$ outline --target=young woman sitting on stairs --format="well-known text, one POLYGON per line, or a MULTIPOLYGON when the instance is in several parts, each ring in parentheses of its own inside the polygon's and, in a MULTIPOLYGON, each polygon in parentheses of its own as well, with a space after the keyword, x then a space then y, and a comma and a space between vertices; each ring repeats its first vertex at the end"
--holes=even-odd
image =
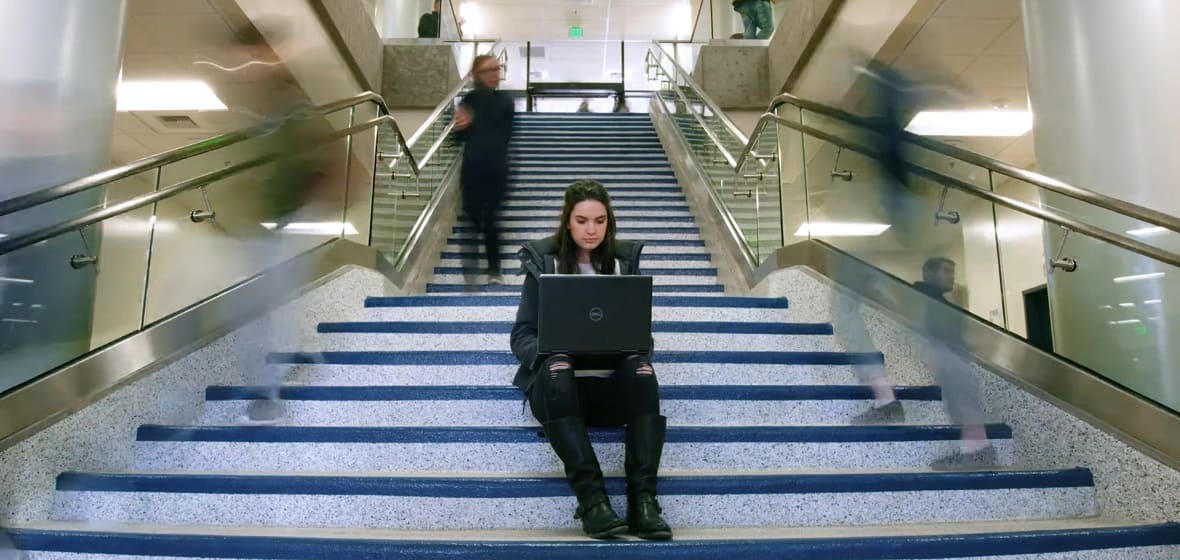
POLYGON ((656 499, 657 474, 666 430, 666 418, 659 413, 658 382, 649 356, 632 355, 623 358, 613 371, 581 371, 575 376, 576 360, 562 354, 537 362, 538 277, 542 274, 638 274, 642 242, 615 240, 616 222, 607 191, 600 183, 582 180, 570 185, 565 193, 560 225, 555 236, 525 243, 519 254, 526 277, 511 339, 512 352, 522 363, 512 383, 523 390, 531 408, 564 466, 566 475, 579 503, 574 517, 580 519, 585 533, 594 538, 606 538, 628 531, 644 539, 667 540, 673 536, 656 499), (626 522, 619 517, 609 504, 600 466, 589 439, 586 426, 615 427, 626 425, 625 460, 628 511, 626 522))

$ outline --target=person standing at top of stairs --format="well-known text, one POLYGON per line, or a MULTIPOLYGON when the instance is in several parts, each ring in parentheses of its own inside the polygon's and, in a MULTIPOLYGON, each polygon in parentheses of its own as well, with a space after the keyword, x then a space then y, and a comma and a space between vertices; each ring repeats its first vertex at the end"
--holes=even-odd
POLYGON ((672 537, 671 529, 660 516, 661 509, 656 499, 656 481, 666 428, 666 417, 660 415, 658 384, 649 356, 625 356, 614 371, 582 371, 575 375, 576 360, 564 355, 553 356, 538 365, 537 345, 538 277, 542 274, 638 274, 642 242, 615 240, 616 224, 608 193, 601 183, 586 180, 574 182, 566 191, 559 229, 556 236, 526 243, 519 253, 526 277, 511 337, 511 350, 522 363, 512 383, 523 390, 534 414, 564 466, 566 475, 578 501, 575 517, 581 519, 584 532, 594 538, 608 538, 627 530, 643 539, 666 540, 672 537), (625 464, 628 505, 628 521, 623 521, 612 509, 605 490, 603 474, 587 433, 587 426, 615 427, 625 425, 625 464))
POLYGON ((745 29, 744 34, 744 39, 769 39, 774 32, 774 12, 770 0, 733 0, 732 4, 735 11, 741 15, 745 29))
MULTIPOLYGON (((463 98, 454 115, 455 140, 465 144, 460 173, 460 181, 463 210, 475 229, 474 245, 478 247, 478 237, 483 238, 486 251, 488 284, 502 284, 500 269, 500 239, 497 220, 508 189, 509 167, 509 146, 513 132, 515 109, 513 96, 497 90, 500 84, 502 68, 498 59, 491 55, 479 55, 474 59, 471 71, 475 88, 463 98)), ((477 273, 478 260, 478 256, 463 264, 469 280, 477 273)), ((478 255, 478 248, 469 252, 478 255)))

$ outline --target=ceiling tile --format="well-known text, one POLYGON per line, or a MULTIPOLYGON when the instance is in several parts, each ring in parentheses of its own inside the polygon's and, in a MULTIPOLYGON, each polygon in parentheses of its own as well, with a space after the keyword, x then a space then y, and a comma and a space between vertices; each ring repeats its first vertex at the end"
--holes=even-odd
POLYGON ((192 15, 170 16, 148 15, 135 18, 155 40, 161 52, 172 54, 213 51, 237 45, 240 41, 220 16, 214 15, 192 15))
POLYGON ((120 133, 129 134, 145 134, 153 132, 150 128, 137 118, 134 114, 127 112, 116 112, 114 120, 115 130, 120 133))
POLYGON ((1035 150, 1034 133, 1030 132, 1016 140, 996 156, 996 158, 1023 168, 1027 169, 1035 167, 1036 161, 1035 150))
POLYGON ((998 104, 1003 105, 1008 109, 1017 110, 1028 109, 1028 95, 1027 88, 1019 87, 1012 88, 994 87, 982 87, 971 91, 972 95, 977 101, 977 106, 982 107, 990 107, 998 104))
POLYGON ((985 54, 1004 55, 1013 55, 1026 56, 1026 48, 1022 20, 1017 20, 986 50, 985 54))
POLYGON ((180 58, 174 55, 158 54, 129 54, 124 56, 122 71, 122 79, 127 80, 150 80, 169 79, 173 80, 191 78, 191 72, 180 63, 180 58))
POLYGON ((129 17, 126 22, 124 44, 124 51, 125 55, 140 54, 156 54, 162 52, 163 47, 158 39, 152 34, 134 17, 129 17))
POLYGON ((979 57, 965 70, 960 75, 960 80, 971 88, 1008 87, 1027 88, 1027 72, 1026 61, 1023 56, 1001 55, 986 55, 979 57))
POLYGON ((113 164, 121 164, 143 158, 153 154, 151 150, 130 136, 123 134, 116 134, 112 136, 111 151, 111 160, 113 164))
POLYGON ((900 70, 921 75, 932 74, 936 80, 938 76, 956 76, 965 70, 975 61, 976 57, 969 55, 927 55, 907 50, 894 62, 893 66, 900 70))
POLYGON ((945 0, 935 13, 934 17, 990 18, 1021 18, 1021 0, 945 0))
POLYGON ((134 16, 143 15, 177 15, 200 14, 213 14, 218 13, 207 0, 131 0, 128 5, 128 13, 134 16))
POLYGON ((955 18, 931 18, 922 28, 907 49, 921 54, 938 55, 979 55, 997 39, 1012 23, 1007 19, 955 18))

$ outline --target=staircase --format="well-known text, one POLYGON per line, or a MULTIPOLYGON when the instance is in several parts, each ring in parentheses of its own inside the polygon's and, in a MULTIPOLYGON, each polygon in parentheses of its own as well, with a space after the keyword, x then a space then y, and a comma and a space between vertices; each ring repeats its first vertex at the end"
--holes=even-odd
MULTIPOLYGON (((233 426, 247 402, 263 395, 256 387, 209 386, 204 423, 185 426, 145 425, 137 431, 137 462, 126 472, 69 472, 58 477, 55 520, 18 529, 13 535, 33 559, 65 558, 502 559, 678 558, 939 559, 964 558, 1078 559, 1180 557, 1180 527, 1174 524, 1140 525, 1098 517, 1093 477, 1085 468, 934 473, 925 466, 954 449, 959 430, 947 424, 937 386, 899 386, 911 424, 852 427, 847 420, 872 402, 868 389, 854 384, 851 365, 886 360, 880 353, 852 354, 836 348, 830 323, 795 322, 787 299, 726 296, 647 116, 523 114, 514 148, 514 184, 504 217, 507 284, 467 294, 459 267, 471 230, 458 224, 425 295, 365 298, 366 313, 355 321, 319 324, 318 347, 272 355, 275 362, 304 364, 282 392, 288 411, 280 426, 233 426), (514 254, 518 242, 554 232, 564 187, 575 178, 598 178, 609 188, 617 209, 621 237, 647 240, 642 267, 655 278, 654 332, 663 411, 669 418, 660 497, 677 539, 671 542, 591 541, 580 534, 560 465, 509 381, 517 365, 507 346, 521 280, 514 254)), ((621 429, 591 431, 616 509, 624 510, 621 429)), ((1003 459, 1012 462, 1012 430, 1000 422, 987 427, 1003 459)))

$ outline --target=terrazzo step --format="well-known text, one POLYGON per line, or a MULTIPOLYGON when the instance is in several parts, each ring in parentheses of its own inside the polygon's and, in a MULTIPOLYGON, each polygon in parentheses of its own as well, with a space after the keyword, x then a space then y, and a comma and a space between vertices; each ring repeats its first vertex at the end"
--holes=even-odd
MULTIPOLYGON (((473 286, 459 281, 454 278, 447 278, 445 282, 436 281, 426 284, 426 294, 467 294, 471 292, 490 294, 519 294, 522 284, 486 285, 486 279, 481 279, 481 283, 473 286)), ((724 293, 724 286, 717 284, 670 284, 662 285, 657 283, 653 285, 653 294, 676 295, 705 294, 707 293, 720 294, 724 293)))
MULTIPOLYGON (((682 263, 686 266, 690 263, 705 263, 710 262, 712 256, 705 252, 697 253, 672 252, 673 248, 644 247, 642 259, 644 266, 659 266, 663 263, 673 262, 682 263), (665 249, 670 252, 655 251, 656 249, 665 249)), ((448 266, 447 261, 454 261, 459 264, 464 259, 482 259, 484 256, 482 252, 464 252, 461 247, 456 246, 453 251, 451 248, 441 253, 441 265, 448 266)), ((504 260, 518 260, 517 252, 501 252, 500 257, 504 260)))
MULTIPOLYGON (((627 205, 619 205, 614 208, 614 213, 617 220, 630 224, 641 225, 636 222, 656 220, 678 223, 688 222, 693 224, 694 218, 687 206, 676 206, 672 205, 632 208, 627 205)), ((561 208, 554 209, 548 208, 538 208, 534 206, 525 208, 509 207, 502 208, 500 214, 501 220, 554 220, 561 212, 561 208)))
MULTIPOLYGON (((644 266, 642 271, 644 275, 656 277, 675 276, 686 276, 716 277, 717 269, 711 266, 683 268, 679 267, 659 266, 653 264, 653 266, 644 266)), ((461 267, 437 266, 434 270, 435 278, 451 275, 461 275, 466 271, 461 267)), ((507 266, 500 268, 503 275, 510 276, 516 276, 524 273, 518 264, 513 266, 507 266)))
MULTIPOLYGON (((660 195, 675 194, 683 194, 682 190, 674 180, 661 179, 648 181, 614 180, 602 182, 613 193, 660 195)), ((562 179, 541 180, 531 179, 526 181, 510 180, 508 193, 509 199, 517 194, 530 195, 546 195, 560 197, 569 183, 562 179)))
POLYGON ((512 143, 509 149, 509 156, 556 155, 569 156, 592 155, 611 155, 626 154, 649 155, 654 156, 658 154, 667 158, 659 142, 642 145, 610 145, 586 147, 580 144, 568 143, 563 144, 553 143, 512 143))
MULTIPOLYGON (((267 355, 267 363, 280 364, 392 365, 418 365, 473 366, 518 365, 517 359, 508 351, 351 351, 347 352, 276 352, 267 355)), ((684 364, 773 365, 782 366, 859 365, 884 364, 884 356, 878 352, 809 351, 800 352, 778 351, 662 351, 657 348, 653 355, 653 360, 657 365, 671 363, 684 364)))
MULTIPOLYGON (((538 425, 531 413, 521 408, 522 392, 516 387, 479 385, 457 386, 323 386, 285 385, 279 388, 285 411, 279 424, 289 426, 328 426, 342 424, 372 426, 497 426, 538 425)), ((872 402, 871 390, 864 386, 764 386, 663 384, 660 389, 661 411, 673 425, 687 426, 798 425, 849 425, 853 417, 868 409, 872 402)), ((268 398, 269 388, 216 386, 206 389, 203 424, 234 424, 242 417, 249 401, 268 398)), ((904 403, 907 423, 939 424, 948 422, 937 387, 895 387, 898 398, 904 403)))
MULTIPOLYGON (((701 241, 700 234, 691 232, 642 231, 629 234, 620 231, 620 238, 641 240, 645 242, 645 246, 657 241, 676 241, 697 242, 701 241)), ((552 235, 555 228, 532 227, 529 231, 514 231, 502 227, 500 238, 502 244, 520 244, 526 241, 538 240, 552 235)), ((448 238, 448 243, 470 243, 474 241, 479 242, 482 246, 482 239, 478 237, 471 231, 453 232, 452 236, 448 238)), ((665 230, 674 228, 660 228, 665 230)))
MULTIPOLYGON (((673 257, 678 255, 645 255, 642 259, 642 269, 645 274, 649 271, 671 269, 683 269, 687 268, 702 269, 713 267, 709 260, 696 259, 692 260, 678 260, 651 258, 660 256, 673 257)), ((510 267, 513 275, 518 272, 520 260, 514 253, 502 258, 502 263, 511 266, 503 267, 506 271, 510 267)), ((464 266, 464 258, 444 258, 439 261, 438 265, 445 268, 460 268, 464 266)), ((477 265, 483 266, 484 260, 481 255, 472 254, 471 259, 478 259, 477 265)))
MULTIPOLYGON (((697 226, 654 226, 644 225, 634 226, 627 224, 618 228, 618 236, 623 237, 643 238, 641 236, 652 234, 686 234, 699 235, 700 231, 697 226)), ((553 234, 554 227, 532 226, 500 227, 502 233, 508 234, 519 233, 542 234, 553 234)), ((456 225, 452 227, 452 233, 471 233, 475 231, 471 226, 456 225)))
MULTIPOLYGON (((682 260, 707 260, 712 258, 710 254, 703 252, 703 245, 695 246, 662 245, 652 241, 647 241, 642 252, 642 260, 644 264, 657 261, 682 260)), ((448 243, 443 249, 442 258, 452 258, 446 255, 460 255, 477 254, 482 257, 482 245, 479 253, 470 244, 448 243)), ((523 244, 503 242, 501 255, 503 259, 519 260, 517 254, 523 244)))
MULTIPOLYGON (((289 365, 285 377, 286 383, 306 385, 349 386, 475 385, 486 386, 503 386, 511 382, 519 366, 515 361, 498 364, 469 364, 460 366, 440 364, 311 364, 289 365)), ((657 351, 655 366, 661 387, 676 385, 721 385, 742 384, 779 386, 802 385, 832 385, 855 384, 858 380, 851 365, 841 365, 685 363, 667 362, 661 360, 657 351)), ((917 383, 935 383, 933 378, 919 376, 910 376, 920 378, 917 383)), ((522 418, 527 418, 527 412, 522 411, 522 418)))
MULTIPOLYGON (((643 252, 644 256, 655 251, 674 251, 705 248, 704 241, 698 237, 694 239, 644 239, 645 244, 643 252)), ((462 250, 466 243, 470 243, 471 237, 467 236, 463 238, 455 237, 448 238, 447 251, 462 250)), ((517 251, 521 244, 508 237, 502 237, 502 244, 511 247, 517 251)), ((539 237, 526 237, 518 236, 518 240, 530 240, 539 239, 539 237)))
MULTIPOLYGON (((653 277, 653 286, 691 286, 695 285, 714 286, 725 287, 718 285, 716 275, 702 275, 690 274, 680 271, 676 274, 646 274, 653 277)), ((432 283, 458 285, 468 284, 468 280, 462 273, 448 274, 436 274, 432 279, 432 283)), ((521 286, 524 282, 524 276, 506 275, 502 277, 502 281, 505 286, 521 286)), ((487 275, 473 275, 470 283, 477 285, 488 285, 487 275)))
POLYGON ((19 547, 29 551, 30 560, 113 560, 145 555, 163 560, 180 556, 194 558, 313 560, 345 559, 352 560, 518 560, 522 558, 577 560, 616 558, 623 560, 715 560, 719 558, 839 559, 1038 560, 1173 560, 1180 551, 1180 524, 1142 524, 1108 519, 1063 519, 1010 522, 985 522, 849 527, 845 525, 810 528, 680 529, 672 542, 646 542, 630 538, 618 541, 593 541, 572 530, 540 531, 402 531, 383 529, 347 530, 281 527, 161 526, 44 522, 14 526, 13 537, 19 547))
MULTIPOLYGON (((367 322, 321 323, 318 327, 318 334, 305 342, 304 352, 335 352, 358 351, 379 348, 384 351, 439 350, 468 351, 505 349, 513 323, 506 321, 459 321, 453 322, 431 321, 398 321, 394 322, 367 322)), ((660 322, 653 324, 652 334, 655 347, 661 353, 679 351, 725 351, 735 348, 751 351, 822 352, 839 350, 829 325, 714 322, 660 322)))
POLYGON ((577 154, 555 154, 539 150, 524 154, 509 153, 509 162, 528 161, 532 162, 545 161, 580 162, 609 162, 654 161, 669 162, 664 152, 646 151, 639 153, 630 153, 622 152, 605 154, 601 153, 586 152, 577 154))
MULTIPOLYGON (((427 472, 446 464, 447 471, 511 473, 560 472, 561 463, 535 427, 344 427, 144 425, 137 430, 132 469, 143 470, 183 470, 215 468, 222 471, 248 470, 306 472, 406 471, 427 472)), ((959 427, 947 425, 905 426, 808 426, 668 427, 660 467, 668 472, 679 470, 856 469, 921 468, 958 450, 959 427)), ((622 428, 590 428, 590 436, 604 470, 622 470, 622 428)), ((1004 424, 988 424, 987 431, 1002 466, 1012 463, 1011 429, 1004 424)))
MULTIPOLYGON (((682 205, 687 205, 686 198, 682 195, 670 195, 655 193, 657 194, 634 194, 612 195, 611 200, 617 206, 636 207, 682 205)), ((552 197, 544 195, 530 195, 518 194, 508 199, 505 203, 505 208, 524 207, 552 210, 561 210, 560 201, 552 197)))
MULTIPOLYGON (((365 318, 372 321, 513 321, 519 302, 519 296, 505 295, 467 296, 444 295, 440 296, 417 296, 371 297, 365 299, 365 318)), ((780 298, 741 298, 722 296, 676 297, 654 295, 652 313, 654 321, 681 321, 688 318, 693 321, 782 323, 789 319, 787 300, 780 298)), ((814 324, 816 329, 830 332, 831 324, 814 324)))
MULTIPOLYGON (((555 475, 512 477, 497 476, 281 475, 181 473, 104 473, 66 472, 56 478, 55 520, 154 524, 249 525, 259 522, 259 512, 267 512, 266 525, 277 526, 452 530, 500 529, 577 530, 581 524, 570 515, 573 499, 566 479, 555 475)), ((1096 512, 1093 477, 1087 469, 940 473, 779 473, 716 475, 667 475, 660 479, 660 498, 664 519, 677 529, 752 526, 821 526, 839 523, 858 524, 963 522, 1093 516, 1096 512)), ((626 510, 625 480, 612 475, 605 480, 608 496, 621 513, 626 510)))

